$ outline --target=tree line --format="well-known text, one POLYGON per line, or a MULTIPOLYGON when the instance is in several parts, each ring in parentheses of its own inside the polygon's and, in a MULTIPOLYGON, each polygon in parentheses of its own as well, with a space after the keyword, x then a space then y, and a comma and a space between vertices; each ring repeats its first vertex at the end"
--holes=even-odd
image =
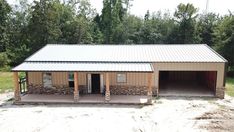
POLYGON ((221 16, 214 13, 205 13, 199 14, 198 9, 191 4, 179 4, 173 14, 169 12, 163 13, 159 12, 152 12, 146 11, 144 18, 128 13, 131 6, 131 0, 103 0, 103 7, 100 15, 98 14, 94 8, 92 8, 88 0, 35 0, 30 4, 25 0, 20 0, 20 4, 11 6, 4 0, 0 0, 0 67, 7 65, 13 66, 19 64, 27 57, 48 43, 65 44, 151 44, 189 44, 204 43, 209 45, 222 55, 229 61, 229 66, 234 67, 234 18, 232 12, 226 15, 221 16))

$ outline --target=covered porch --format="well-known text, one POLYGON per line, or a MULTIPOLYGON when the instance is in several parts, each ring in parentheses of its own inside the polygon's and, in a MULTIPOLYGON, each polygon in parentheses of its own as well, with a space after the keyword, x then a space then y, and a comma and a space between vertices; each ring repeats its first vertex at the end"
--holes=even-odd
POLYGON ((18 103, 98 103, 121 104, 152 104, 152 90, 153 74, 153 70, 151 64, 145 63, 87 63, 71 63, 73 64, 51 62, 49 63, 45 63, 24 63, 13 69, 14 73, 15 87, 15 102, 18 103), (48 94, 27 94, 23 96, 20 95, 19 85, 18 80, 18 71, 23 71, 50 72, 74 72, 74 87, 73 94, 68 95, 48 94), (147 90, 145 95, 114 95, 116 94, 111 95, 110 75, 112 72, 129 73, 142 73, 147 74, 147 90), (103 78, 105 83, 103 84, 104 88, 104 94, 81 94, 81 88, 79 82, 79 75, 83 72, 85 72, 102 74, 104 78, 103 78))

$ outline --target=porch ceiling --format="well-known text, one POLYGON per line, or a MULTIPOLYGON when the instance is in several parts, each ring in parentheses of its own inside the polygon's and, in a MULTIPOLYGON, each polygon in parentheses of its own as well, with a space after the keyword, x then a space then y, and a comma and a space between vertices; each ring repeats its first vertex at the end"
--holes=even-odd
POLYGON ((70 71, 89 72, 152 72, 154 71, 153 68, 150 63, 87 63, 69 62, 25 62, 12 69, 12 71, 70 71))

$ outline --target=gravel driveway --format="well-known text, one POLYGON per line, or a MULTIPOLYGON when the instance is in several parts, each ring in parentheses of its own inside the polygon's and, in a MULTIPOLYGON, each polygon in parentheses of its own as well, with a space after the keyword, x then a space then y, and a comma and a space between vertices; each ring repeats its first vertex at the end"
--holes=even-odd
MULTIPOLYGON (((163 131, 234 131, 234 99, 230 97, 227 97, 223 100, 208 98, 196 98, 174 97, 168 97, 166 98, 160 98, 155 101, 157 102, 150 106, 118 105, 105 105, 101 104, 93 105, 12 105, 10 101, 3 103, 0 108, 0 130, 3 131, 31 132, 32 131, 47 131, 49 132, 54 131, 58 132, 63 131, 100 132, 140 132, 163 131)), ((0 97, 0 103, 3 98, 3 94, 0 97)))

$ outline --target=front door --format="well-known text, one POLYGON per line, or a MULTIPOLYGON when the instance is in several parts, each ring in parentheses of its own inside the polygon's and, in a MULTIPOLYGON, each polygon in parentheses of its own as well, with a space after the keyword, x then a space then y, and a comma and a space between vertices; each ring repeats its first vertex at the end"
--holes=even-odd
POLYGON ((92 91, 92 93, 97 94, 101 93, 100 92, 100 74, 91 74, 91 81, 92 85, 91 83, 92 91))

